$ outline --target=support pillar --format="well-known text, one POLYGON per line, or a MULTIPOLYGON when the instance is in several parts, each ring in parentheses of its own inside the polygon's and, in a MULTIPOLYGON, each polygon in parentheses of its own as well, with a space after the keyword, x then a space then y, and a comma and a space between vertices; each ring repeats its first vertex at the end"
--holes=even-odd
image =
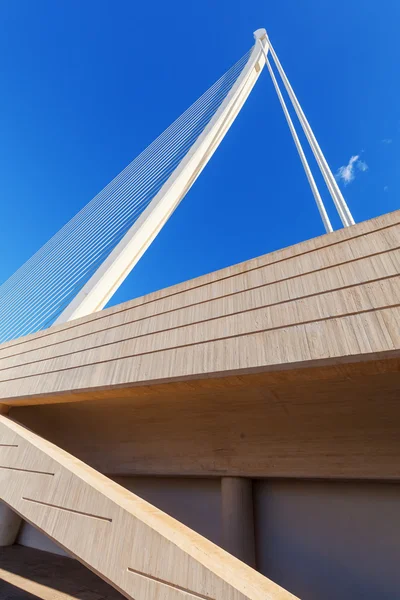
POLYGON ((2 502, 0 502, 0 547, 5 546, 9 546, 14 544, 18 535, 21 526, 22 520, 19 515, 2 502))
POLYGON ((254 519, 253 510, 252 479, 239 477, 222 477, 221 482, 222 533, 222 544, 225 550, 253 568, 256 566, 255 555, 254 519))
MULTIPOLYGON (((5 546, 9 546, 14 544, 18 535, 22 520, 20 516, 7 506, 7 505, 0 501, 0 547, 5 546)), ((8 413, 9 407, 3 404, 0 404, 0 414, 4 415, 8 413)))

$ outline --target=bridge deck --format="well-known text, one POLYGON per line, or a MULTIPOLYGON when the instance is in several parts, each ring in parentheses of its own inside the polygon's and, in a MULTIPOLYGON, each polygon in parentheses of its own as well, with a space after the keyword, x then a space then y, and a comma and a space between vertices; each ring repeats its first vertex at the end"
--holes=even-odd
POLYGON ((198 278, 68 323, 0 345, 0 401, 10 406, 74 401, 97 397, 122 388, 143 387, 180 381, 189 381, 256 372, 341 364, 399 357, 400 344, 398 322, 400 318, 399 296, 400 282, 400 210, 392 213, 198 278))

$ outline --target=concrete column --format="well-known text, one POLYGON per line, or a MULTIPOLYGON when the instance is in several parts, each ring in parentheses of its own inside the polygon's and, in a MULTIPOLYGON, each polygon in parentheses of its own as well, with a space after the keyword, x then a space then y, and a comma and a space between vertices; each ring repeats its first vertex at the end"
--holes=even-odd
MULTIPOLYGON (((16 513, 6 505, 0 501, 0 546, 8 546, 14 544, 18 534, 22 521, 18 514, 16 513)), ((0 404, 0 414, 5 415, 8 413, 9 407, 3 404, 0 404)))
POLYGON ((0 502, 0 546, 8 546, 13 545, 17 537, 22 521, 19 515, 2 502, 0 502))
POLYGON ((255 569, 255 544, 252 487, 252 480, 248 478, 234 477, 222 477, 221 482, 222 526, 222 544, 224 549, 255 569))

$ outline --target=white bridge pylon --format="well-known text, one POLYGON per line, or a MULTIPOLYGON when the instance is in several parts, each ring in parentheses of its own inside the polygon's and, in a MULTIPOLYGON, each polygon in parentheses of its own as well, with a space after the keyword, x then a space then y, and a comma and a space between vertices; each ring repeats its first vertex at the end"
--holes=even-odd
MULTIPOLYGON (((139 260, 188 191, 202 171, 216 150, 240 111, 257 80, 265 64, 264 53, 261 47, 256 43, 243 70, 218 110, 192 147, 138 219, 117 245, 111 253, 55 322, 55 324, 64 322, 93 313, 103 308, 139 260)), ((255 35, 260 39, 266 37, 266 30, 258 30, 255 35)))
POLYGON ((333 231, 332 226, 303 150, 268 59, 268 51, 270 50, 296 112, 327 185, 344 226, 353 225, 354 221, 343 197, 301 108, 264 29, 259 29, 254 34, 256 42, 246 65, 224 101, 210 122, 191 149, 137 221, 55 322, 60 323, 93 313, 103 308, 139 260, 188 191, 214 153, 238 114, 254 86, 265 64, 267 65, 301 160, 325 228, 327 232, 333 231))
POLYGON ((326 231, 332 231, 332 226, 277 79, 279 74, 289 100, 302 128, 344 227, 354 224, 352 216, 265 30, 261 28, 254 33, 255 45, 148 147, 0 287, 0 343, 12 340, 48 327, 91 314, 103 308, 134 267, 198 177, 216 150, 239 113, 266 64, 303 166, 326 231), (276 76, 269 60, 269 56, 274 61, 276 76))

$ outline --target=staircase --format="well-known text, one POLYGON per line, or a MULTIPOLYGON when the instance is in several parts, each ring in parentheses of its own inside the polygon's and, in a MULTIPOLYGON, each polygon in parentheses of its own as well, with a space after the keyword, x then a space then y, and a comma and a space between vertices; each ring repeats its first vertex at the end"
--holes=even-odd
POLYGON ((205 600, 293 600, 294 596, 203 537, 99 473, 84 463, 5 416, 0 414, 0 498, 24 519, 39 529, 69 553, 131 600, 191 600, 198 598, 205 600))

